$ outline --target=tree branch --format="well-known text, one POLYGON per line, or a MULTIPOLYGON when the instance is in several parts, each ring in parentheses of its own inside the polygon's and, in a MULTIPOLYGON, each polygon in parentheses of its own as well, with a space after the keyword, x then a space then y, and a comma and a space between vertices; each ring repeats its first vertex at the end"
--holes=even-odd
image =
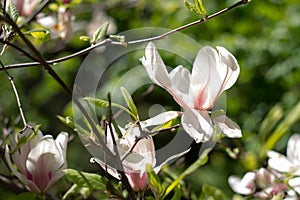
MULTIPOLYGON (((227 12, 237 7, 248 3, 248 0, 240 0, 240 1, 227 8, 224 9, 209 16, 205 19, 201 19, 182 26, 165 33, 160 35, 148 38, 138 40, 134 40, 130 41, 124 43, 122 42, 112 41, 111 39, 107 39, 100 42, 87 48, 73 54, 71 54, 67 56, 55 59, 46 61, 45 62, 50 65, 80 56, 88 53, 97 48, 102 46, 113 45, 117 45, 122 46, 138 44, 162 39, 177 32, 205 22, 209 20, 227 12)), ((5 65, 6 69, 24 68, 26 67, 39 66, 42 64, 38 62, 31 62, 29 63, 15 64, 5 65)), ((2 70, 4 69, 0 69, 0 71, 2 70)))

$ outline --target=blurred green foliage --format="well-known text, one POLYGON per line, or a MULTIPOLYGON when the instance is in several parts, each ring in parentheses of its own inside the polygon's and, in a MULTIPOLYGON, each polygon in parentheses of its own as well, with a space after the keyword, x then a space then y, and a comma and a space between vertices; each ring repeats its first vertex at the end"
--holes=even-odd
MULTIPOLYGON (((230 174, 242 175, 245 171, 254 169, 264 164, 265 160, 258 157, 261 152, 257 152, 259 145, 264 143, 284 118, 294 111, 293 107, 300 101, 300 3, 296 0, 253 0, 246 5, 239 7, 207 22, 187 29, 181 32, 198 41, 201 45, 224 46, 237 58, 241 68, 241 73, 237 83, 227 92, 227 115, 239 124, 243 133, 243 138, 234 140, 224 139, 222 145, 231 148, 240 147, 239 160, 233 159, 225 153, 224 148, 218 145, 210 154, 207 164, 185 179, 185 183, 191 191, 190 195, 199 197, 204 183, 220 189, 230 198, 233 194, 227 183, 227 179, 230 174), (270 128, 267 135, 262 135, 261 131, 266 129, 266 116, 271 117, 270 128), (277 118, 268 112, 279 107, 281 115, 277 118)), ((66 42, 58 39, 42 43, 32 38, 31 39, 47 59, 58 58, 78 51, 89 46, 87 42, 78 40, 80 36, 87 35, 86 28, 92 19, 92 11, 98 9, 106 15, 112 18, 115 23, 117 33, 136 28, 149 27, 160 27, 172 29, 199 19, 197 15, 189 11, 185 6, 183 0, 125 1, 121 0, 99 1, 83 1, 72 8, 75 18, 75 31, 72 38, 66 42)), ((55 135, 64 130, 74 134, 74 140, 70 142, 68 149, 68 160, 70 168, 87 171, 95 171, 99 167, 89 163, 90 156, 83 146, 76 134, 57 119, 55 115, 71 115, 71 103, 69 98, 57 83, 40 67, 29 67, 9 70, 17 87, 27 120, 41 125, 41 130, 46 133, 55 135)), ((4 116, 15 119, 19 113, 15 98, 10 83, 5 75, 1 70, 0 75, 1 94, 0 99, 0 110, 4 116)), ((157 87, 146 97, 140 96, 148 88, 142 87, 134 93, 138 109, 148 113, 147 109, 153 104, 164 102, 174 109, 179 109, 170 96, 157 87)), ((82 56, 56 64, 53 68, 71 89, 81 63, 86 56, 82 56)), ((138 59, 143 55, 138 53, 123 59, 120 67, 116 67, 110 70, 101 86, 109 88, 130 68, 139 64, 138 59)), ((233 0, 202 0, 208 16, 237 2, 233 0)), ((295 120, 284 132, 274 147, 277 151, 284 151, 287 140, 292 133, 300 132, 300 125, 299 120, 295 120)), ((20 63, 30 61, 10 47, 1 58, 2 62, 6 64, 20 63)), ((162 54, 164 59, 169 66, 175 66, 182 64, 176 57, 162 54)), ((186 165, 196 160, 195 150, 185 156, 186 165)), ((1 198, 6 196, 0 189, 1 198)), ((184 165, 179 160, 176 164, 184 165)), ((21 41, 16 37, 16 43, 21 41)), ((147 118, 147 114, 141 117, 147 118)))

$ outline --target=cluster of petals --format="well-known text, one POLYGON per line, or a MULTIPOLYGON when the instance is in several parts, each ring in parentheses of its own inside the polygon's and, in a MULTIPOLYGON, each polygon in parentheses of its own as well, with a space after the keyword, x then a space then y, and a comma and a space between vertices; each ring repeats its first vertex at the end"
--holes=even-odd
POLYGON ((32 132, 32 130, 28 129, 22 134, 17 133, 13 135, 14 137, 12 138, 10 148, 7 144, 5 152, 5 157, 7 161, 9 167, 14 174, 20 181, 24 183, 29 190, 36 193, 42 193, 46 191, 58 181, 64 174, 63 170, 67 168, 66 155, 66 151, 68 139, 68 135, 65 131, 60 133, 54 141, 53 137, 49 135, 42 136, 44 135, 39 131, 37 134, 32 132), (20 143, 24 142, 24 138, 29 138, 32 137, 30 140, 23 144, 20 143), (35 134, 33 138, 33 134, 35 134))
MULTIPOLYGON (((158 165, 156 164, 155 148, 152 136, 147 136, 143 135, 149 132, 146 127, 158 125, 163 124, 169 121, 174 118, 179 116, 180 113, 173 111, 167 111, 169 112, 162 113, 150 119, 143 121, 141 121, 139 125, 133 124, 128 126, 128 128, 124 129, 120 127, 119 128, 122 134, 123 135, 119 139, 114 127, 112 125, 112 131, 108 130, 106 140, 108 148, 115 154, 115 149, 117 149, 121 159, 126 155, 125 159, 122 160, 122 167, 133 190, 138 191, 144 191, 148 186, 147 165, 151 165, 155 173, 158 173, 163 165, 187 152, 187 151, 175 155, 170 157, 162 163, 158 165), (116 142, 116 147, 113 143, 113 136, 116 142), (136 138, 143 138, 137 141, 136 138), (128 153, 132 148, 132 150, 128 155, 128 153)), ((92 160, 100 164, 100 166, 107 170, 109 174, 118 179, 120 178, 118 171, 114 166, 106 165, 107 163, 100 158, 94 157, 92 160)))
POLYGON ((253 172, 247 172, 241 179, 236 176, 230 176, 228 180, 229 184, 235 193, 244 195, 257 197, 261 199, 270 199, 273 197, 281 197, 281 199, 290 200, 297 200, 300 194, 300 134, 295 134, 290 137, 288 142, 286 156, 283 155, 274 151, 269 151, 268 154, 269 159, 268 162, 268 169, 262 168, 253 172))
POLYGON ((218 46, 216 51, 213 47, 206 46, 199 50, 199 51, 194 62, 192 72, 182 66, 178 66, 169 73, 154 44, 150 42, 147 46, 145 51, 145 55, 141 60, 150 78, 153 82, 166 90, 172 95, 174 99, 184 110, 181 121, 184 129, 197 143, 202 142, 207 142, 211 137, 214 131, 214 125, 227 136, 232 138, 237 137, 241 137, 241 131, 238 125, 226 116, 224 112, 220 112, 213 118, 210 111, 218 97, 226 90, 230 88, 236 81, 239 75, 240 69, 235 57, 228 51, 225 48, 218 46))

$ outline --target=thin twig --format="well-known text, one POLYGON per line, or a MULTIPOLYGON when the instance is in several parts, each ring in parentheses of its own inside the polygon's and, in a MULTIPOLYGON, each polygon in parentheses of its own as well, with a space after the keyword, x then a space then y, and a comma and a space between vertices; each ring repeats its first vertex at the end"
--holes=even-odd
MULTIPOLYGON (((218 16, 227 12, 237 7, 248 3, 248 0, 240 0, 240 1, 227 8, 224 9, 209 16, 205 19, 198 20, 182 26, 167 32, 160 35, 148 38, 137 40, 129 41, 125 43, 126 45, 130 45, 148 42, 162 39, 176 32, 189 28, 193 26, 198 25, 218 16)), ((124 46, 124 45, 125 44, 121 42, 113 41, 110 39, 106 39, 96 44, 73 54, 63 57, 51 60, 45 61, 46 63, 51 65, 57 63, 79 56, 86 54, 99 47, 104 46, 111 45, 115 45, 124 46)), ((30 62, 28 63, 16 64, 12 64, 5 66, 7 70, 8 69, 22 68, 35 66, 39 66, 42 65, 38 62, 30 62)), ((0 71, 2 70, 1 68, 0 71)))
POLYGON ((108 123, 106 124, 109 128, 113 143, 115 153, 116 163, 117 161, 117 171, 121 176, 121 180, 127 190, 129 194, 130 199, 134 200, 135 198, 136 200, 136 196, 130 185, 127 177, 124 172, 124 170, 121 159, 119 154, 117 145, 112 126, 112 117, 111 100, 110 94, 108 94, 108 104, 109 102, 108 111, 108 123), (120 168, 118 168, 118 167, 122 167, 120 168))
POLYGON ((0 59, 0 64, 2 69, 4 69, 4 71, 10 82, 12 86, 14 94, 15 94, 16 99, 19 110, 21 116, 22 122, 23 120, 24 127, 27 127, 27 123, 25 117, 22 107, 22 105, 19 97, 18 92, 14 83, 13 78, 5 68, 1 60, 0 59))
POLYGON ((82 113, 83 115, 87 120, 101 145, 102 145, 105 152, 109 154, 109 156, 113 156, 112 152, 108 149, 103 140, 96 126, 91 118, 80 102, 77 97, 72 95, 72 92, 64 82, 58 75, 50 66, 44 59, 40 53, 33 45, 25 36, 15 22, 8 16, 4 17, 5 16, 0 15, 0 20, 2 20, 11 25, 14 30, 20 37, 26 45, 32 52, 36 57, 38 61, 44 68, 56 81, 64 90, 70 98, 71 99, 73 99, 73 101, 78 108, 82 113))

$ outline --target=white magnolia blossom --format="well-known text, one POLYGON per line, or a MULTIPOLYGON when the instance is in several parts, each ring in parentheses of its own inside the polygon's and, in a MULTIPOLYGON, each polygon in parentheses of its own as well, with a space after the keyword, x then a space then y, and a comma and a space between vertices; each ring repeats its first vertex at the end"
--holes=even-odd
POLYGON ((169 73, 154 44, 150 42, 147 46, 145 51, 145 55, 141 60, 151 80, 156 84, 162 87, 168 91, 179 105, 185 109, 182 118, 182 125, 185 130, 197 143, 209 141, 213 133, 213 129, 214 123, 227 137, 241 137, 241 131, 238 125, 228 118, 224 114, 212 119, 209 111, 213 106, 216 100, 222 93, 224 91, 230 88, 236 81, 239 75, 240 69, 235 57, 223 47, 218 46, 216 50, 208 46, 203 47, 198 53, 193 65, 192 73, 187 69, 182 66, 178 66, 169 73))
POLYGON ((14 174, 27 186, 30 191, 37 193, 41 193, 46 191, 64 175, 63 170, 67 168, 66 157, 66 151, 68 139, 68 134, 65 132, 60 133, 55 141, 51 135, 47 135, 43 136, 41 132, 38 132, 34 137, 24 144, 17 149, 18 143, 23 140, 22 137, 29 137, 32 133, 32 131, 28 129, 24 133, 20 134, 15 134, 11 142, 10 149, 8 145, 6 146, 5 157, 7 161, 9 167, 14 174), (13 151, 10 159, 9 151, 13 151))
POLYGON ((274 151, 269 151, 267 155, 269 156, 268 164, 270 167, 280 172, 287 172, 292 174, 296 176, 300 176, 300 136, 299 134, 295 134, 290 137, 290 138, 287 145, 287 150, 286 152, 287 156, 285 156, 281 154, 274 151))
POLYGON ((41 1, 42 0, 15 0, 15 4, 16 8, 17 9, 20 16, 24 16, 26 17, 30 15, 31 15, 35 8, 36 10, 37 6, 41 1))
POLYGON ((256 197, 260 199, 272 199, 272 197, 281 197, 285 199, 293 199, 295 194, 292 190, 290 190, 288 186, 281 181, 277 180, 277 176, 281 176, 273 171, 268 170, 264 168, 260 168, 260 169, 252 172, 248 172, 241 178, 234 176, 230 176, 228 180, 229 185, 230 185, 234 192, 238 193, 243 195, 256 197))
MULTIPOLYGON (((117 148, 120 158, 123 158, 134 145, 135 146, 130 154, 123 160, 122 164, 124 171, 133 190, 138 191, 144 191, 148 186, 148 178, 146 170, 146 165, 151 165, 156 174, 158 173, 163 165, 164 165, 171 160, 181 156, 187 152, 188 150, 170 157, 164 162, 159 165, 156 165, 155 148, 152 137, 151 135, 140 140, 136 143, 136 139, 142 136, 141 130, 148 131, 145 127, 153 126, 165 123, 179 116, 181 114, 172 110, 168 112, 162 113, 152 118, 145 121, 140 121, 140 127, 136 125, 130 125, 128 129, 119 128, 122 133, 122 138, 118 138, 115 130, 112 126, 112 133, 109 129, 108 131, 106 140, 108 148, 115 154, 115 148, 117 148), (116 139, 116 143, 117 147, 113 145, 113 140, 112 136, 116 139)), ((96 161, 114 177, 118 179, 120 178, 117 170, 111 166, 105 166, 106 163, 101 160, 97 158, 93 158, 92 161, 96 161)))

